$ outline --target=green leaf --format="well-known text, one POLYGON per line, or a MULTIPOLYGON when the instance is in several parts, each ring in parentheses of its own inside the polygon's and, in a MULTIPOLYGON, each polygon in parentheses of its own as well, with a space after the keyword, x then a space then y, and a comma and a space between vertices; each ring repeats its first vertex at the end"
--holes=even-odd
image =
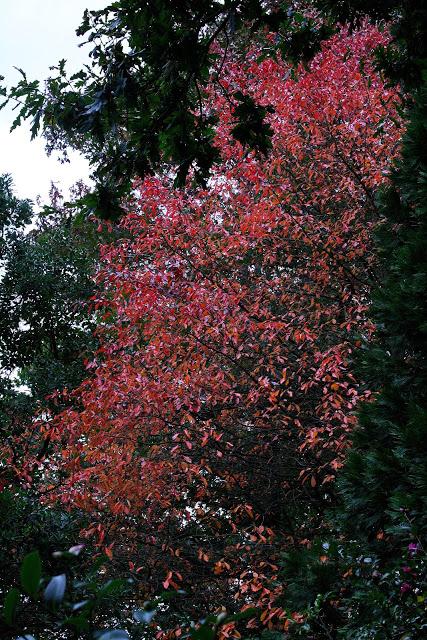
POLYGON ((43 114, 41 110, 39 110, 36 114, 33 120, 33 122, 30 130, 31 132, 31 140, 33 140, 37 135, 39 131, 41 118, 43 114))
POLYGON ((88 631, 90 627, 89 622, 87 616, 88 612, 85 612, 78 615, 69 617, 64 620, 63 623, 64 626, 73 627, 78 631, 88 631))
POLYGON ((27 77, 25 73, 21 68, 14 66, 14 70, 15 68, 22 76, 25 81, 27 77))
POLYGON ((104 597, 114 595, 121 593, 124 588, 127 584, 125 580, 121 579, 114 579, 109 581, 99 589, 97 596, 100 597, 104 597))
POLYGON ((22 563, 20 576, 21 578, 21 584, 24 590, 32 597, 36 597, 41 579, 41 559, 37 550, 26 555, 22 563))
POLYGON ((215 629, 207 624, 202 624, 199 628, 190 630, 190 635, 193 640, 214 640, 216 633, 215 629))
POLYGON ((19 592, 17 588, 12 588, 6 595, 4 600, 3 611, 3 615, 5 620, 8 625, 12 626, 14 622, 15 615, 16 609, 19 599, 19 592))

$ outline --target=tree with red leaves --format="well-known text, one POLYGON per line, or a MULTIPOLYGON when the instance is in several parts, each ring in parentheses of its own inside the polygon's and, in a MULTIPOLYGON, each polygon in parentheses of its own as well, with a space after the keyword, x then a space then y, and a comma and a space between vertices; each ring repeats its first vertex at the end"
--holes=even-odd
MULTIPOLYGON (((214 75, 200 107, 217 118, 216 145, 222 158, 205 189, 191 184, 191 175, 184 190, 174 189, 169 173, 136 181, 126 217, 120 222, 124 239, 103 248, 95 305, 101 318, 99 332, 102 346, 88 368, 88 378, 75 394, 75 406, 38 426, 40 436, 48 435, 55 448, 50 458, 40 463, 46 483, 46 499, 92 513, 93 524, 87 531, 119 566, 129 568, 145 594, 183 587, 191 596, 178 608, 194 612, 261 606, 261 623, 283 629, 291 612, 282 608, 276 567, 284 548, 304 543, 323 526, 323 512, 332 500, 335 472, 341 467, 352 429, 356 402, 371 395, 351 371, 352 354, 368 340, 374 328, 367 318, 370 288, 377 277, 371 230, 381 222, 374 196, 398 150, 397 91, 386 87, 372 66, 371 51, 388 37, 367 24, 354 33, 342 31, 325 43, 308 68, 291 69, 280 57, 261 57, 261 45, 255 45, 243 55, 231 50, 223 53, 221 79, 214 75), (272 144, 268 157, 259 157, 231 136, 243 90, 266 109, 272 144)), ((226 625, 221 633, 235 637, 238 632, 226 625)), ((175 624, 169 608, 169 625, 175 624)))

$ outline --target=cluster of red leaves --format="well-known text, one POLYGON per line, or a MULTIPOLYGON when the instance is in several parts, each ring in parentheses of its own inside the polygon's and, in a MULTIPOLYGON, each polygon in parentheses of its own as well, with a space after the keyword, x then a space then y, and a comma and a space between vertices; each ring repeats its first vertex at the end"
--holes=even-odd
MULTIPOLYGON (((229 52, 223 65, 221 81, 213 80, 203 108, 219 116, 216 138, 223 159, 206 189, 173 190, 168 177, 153 177, 135 185, 135 199, 122 223, 125 239, 104 248, 96 307, 100 313, 103 344, 75 398, 79 408, 66 410, 46 426, 56 447, 49 464, 48 498, 92 513, 99 540, 117 560, 128 560, 145 593, 184 586, 193 595, 192 606, 213 610, 220 605, 232 610, 255 604, 263 608, 262 621, 267 625, 285 625, 287 615, 276 601, 282 590, 275 580, 282 545, 310 537, 333 490, 333 479, 342 462, 358 399, 370 394, 355 381, 349 365, 354 351, 373 332, 366 313, 376 267, 371 230, 379 221, 374 196, 396 151, 399 134, 395 90, 386 88, 371 66, 371 51, 387 37, 367 24, 352 35, 343 31, 325 44, 308 69, 293 71, 280 59, 263 57, 255 47, 242 58, 229 52), (232 93, 239 90, 252 95, 256 102, 274 107, 268 118, 274 132, 270 157, 261 159, 241 147, 229 133, 234 124, 232 93)), ((236 630, 226 628, 223 633, 236 636, 236 630)))

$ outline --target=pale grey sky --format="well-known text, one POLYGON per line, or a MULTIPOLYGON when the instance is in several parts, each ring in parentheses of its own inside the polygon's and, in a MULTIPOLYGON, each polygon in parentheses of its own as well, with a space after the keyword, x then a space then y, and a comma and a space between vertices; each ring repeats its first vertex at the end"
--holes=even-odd
MULTIPOLYGON (((69 69, 76 69, 87 59, 88 47, 78 48, 77 44, 82 41, 75 34, 75 29, 79 26, 84 9, 98 9, 107 6, 109 0, 0 0, 1 15, 0 30, 0 75, 4 75, 9 86, 19 80, 19 74, 13 67, 20 67, 26 72, 29 79, 43 79, 49 75, 49 66, 56 64, 61 57, 67 59, 69 69)), ((66 189, 79 178, 88 181, 88 167, 86 161, 77 154, 71 154, 71 164, 61 165, 53 155, 49 159, 45 154, 43 141, 39 139, 30 142, 28 127, 21 127, 10 134, 9 129, 14 114, 3 109, 0 113, 0 173, 11 173, 14 179, 17 195, 34 199, 39 195, 46 200, 51 180, 66 189)))

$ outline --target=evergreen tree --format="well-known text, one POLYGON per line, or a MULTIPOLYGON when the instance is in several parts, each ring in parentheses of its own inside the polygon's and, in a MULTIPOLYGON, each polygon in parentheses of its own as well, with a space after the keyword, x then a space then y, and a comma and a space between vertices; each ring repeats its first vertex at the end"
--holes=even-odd
MULTIPOLYGON (((374 534, 394 522, 401 523, 403 514, 408 515, 408 520, 415 518, 413 535, 425 536, 427 532, 427 279, 427 90, 424 86, 419 92, 403 142, 401 158, 393 173, 391 186, 381 195, 382 211, 388 217, 379 234, 379 250, 383 260, 383 283, 376 293, 372 311, 378 328, 376 341, 364 351, 362 363, 365 378, 381 390, 374 402, 362 405, 359 416, 359 428, 355 431, 353 445, 341 483, 345 506, 346 520, 362 532, 374 534)), ((402 521, 401 530, 408 529, 402 521)))

